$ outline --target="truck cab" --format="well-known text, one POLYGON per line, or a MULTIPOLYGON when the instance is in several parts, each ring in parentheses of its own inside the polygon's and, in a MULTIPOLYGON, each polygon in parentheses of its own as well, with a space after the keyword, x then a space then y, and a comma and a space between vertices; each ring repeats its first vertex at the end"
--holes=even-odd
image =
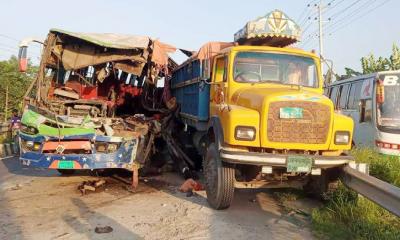
MULTIPOLYGON (((343 115, 336 113, 332 101, 323 95, 323 80, 319 57, 313 53, 293 48, 277 46, 238 45, 237 43, 222 47, 210 58, 202 59, 202 50, 174 72, 171 82, 173 93, 181 107, 180 120, 187 125, 195 146, 202 156, 208 202, 214 209, 223 209, 229 207, 232 200, 235 188, 276 188, 289 187, 304 188, 316 195, 320 195, 332 190, 338 177, 339 169, 353 160, 345 153, 352 148, 353 120, 343 115)), ((205 44, 205 49, 219 49, 215 45, 223 46, 220 42, 205 44)))

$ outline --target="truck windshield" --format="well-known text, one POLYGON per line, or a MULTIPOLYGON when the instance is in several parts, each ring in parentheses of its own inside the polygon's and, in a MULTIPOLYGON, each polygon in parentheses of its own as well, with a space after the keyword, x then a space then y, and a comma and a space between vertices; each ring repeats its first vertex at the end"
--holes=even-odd
POLYGON ((378 124, 383 127, 390 129, 395 129, 400 130, 400 76, 385 76, 385 80, 383 81, 384 85, 384 99, 383 103, 377 104, 378 108, 378 124))
POLYGON ((292 55, 274 53, 252 52, 239 52, 236 56, 234 66, 234 80, 238 82, 253 83, 262 83, 267 82, 290 85, 297 85, 314 88, 318 87, 318 80, 315 62, 312 58, 292 55))

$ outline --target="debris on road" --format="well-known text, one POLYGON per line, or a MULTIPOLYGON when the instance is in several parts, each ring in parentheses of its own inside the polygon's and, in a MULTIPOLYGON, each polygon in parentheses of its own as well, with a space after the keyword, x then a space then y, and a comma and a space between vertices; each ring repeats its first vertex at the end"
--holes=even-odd
POLYGON ((189 192, 195 191, 199 191, 204 190, 204 187, 200 183, 196 181, 191 178, 189 178, 183 183, 179 189, 179 191, 186 193, 189 192))
POLYGON ((10 188, 10 190, 16 191, 14 190, 20 190, 22 188, 20 184, 16 184, 16 185, 10 188))
POLYGON ((99 234, 108 233, 112 232, 113 230, 114 229, 110 226, 106 226, 102 227, 97 227, 95 228, 95 232, 99 234))
POLYGON ((83 196, 84 195, 86 194, 86 191, 91 191, 95 192, 98 188, 106 184, 106 181, 102 179, 98 180, 92 181, 84 181, 78 186, 78 190, 80 190, 83 196))

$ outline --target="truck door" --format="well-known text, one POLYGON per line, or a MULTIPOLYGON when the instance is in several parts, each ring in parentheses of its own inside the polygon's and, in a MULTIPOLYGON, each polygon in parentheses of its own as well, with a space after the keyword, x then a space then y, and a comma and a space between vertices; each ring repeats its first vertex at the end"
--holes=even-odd
POLYGON ((210 115, 216 115, 227 103, 227 66, 228 61, 226 56, 217 56, 214 61, 213 74, 212 79, 212 83, 210 91, 210 115))

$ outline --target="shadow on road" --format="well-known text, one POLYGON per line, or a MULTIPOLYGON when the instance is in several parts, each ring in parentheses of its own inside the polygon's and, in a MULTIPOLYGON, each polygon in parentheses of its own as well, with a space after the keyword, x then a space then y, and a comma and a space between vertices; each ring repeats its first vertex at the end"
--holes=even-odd
POLYGON ((99 212, 94 211, 85 203, 80 199, 76 198, 72 198, 71 200, 73 204, 78 208, 79 212, 79 216, 75 216, 66 214, 62 217, 65 222, 80 235, 85 235, 87 239, 142 239, 142 238, 113 219, 99 212), (95 227, 103 227, 108 226, 112 228, 112 232, 99 234, 100 233, 95 233, 95 227))

